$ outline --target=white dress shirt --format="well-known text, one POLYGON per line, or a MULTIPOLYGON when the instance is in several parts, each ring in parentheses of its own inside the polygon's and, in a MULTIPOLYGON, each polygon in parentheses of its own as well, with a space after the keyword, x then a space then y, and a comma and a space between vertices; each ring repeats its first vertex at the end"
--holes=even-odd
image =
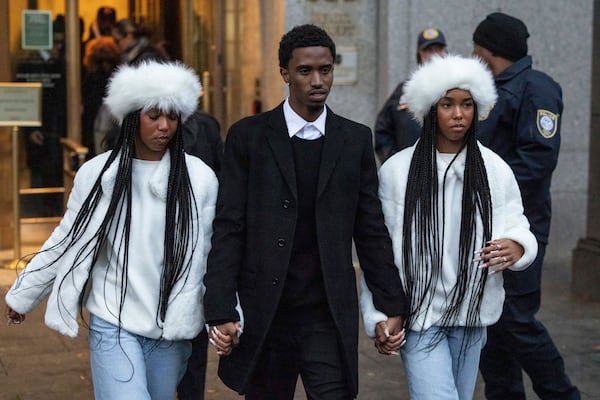
POLYGON ((323 106, 323 111, 315 121, 311 122, 305 120, 291 108, 288 97, 285 101, 283 107, 284 115, 290 138, 297 136, 302 139, 311 140, 317 139, 325 135, 325 125, 327 110, 325 106, 323 106))

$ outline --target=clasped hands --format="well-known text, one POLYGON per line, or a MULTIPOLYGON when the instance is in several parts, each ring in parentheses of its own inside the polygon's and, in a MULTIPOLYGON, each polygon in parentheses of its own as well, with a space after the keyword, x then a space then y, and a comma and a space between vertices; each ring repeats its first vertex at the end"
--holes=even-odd
POLYGON ((228 322, 226 323, 209 327, 208 338, 209 336, 209 342, 216 348, 218 356, 222 357, 230 355, 233 349, 239 345, 239 337, 242 333, 241 323, 237 322, 228 322))
POLYGON ((398 350, 406 343, 405 336, 405 329, 402 328, 403 322, 402 317, 399 316, 395 317, 391 317, 386 321, 378 322, 375 328, 375 337, 374 344, 380 354, 389 355, 399 355, 398 350))

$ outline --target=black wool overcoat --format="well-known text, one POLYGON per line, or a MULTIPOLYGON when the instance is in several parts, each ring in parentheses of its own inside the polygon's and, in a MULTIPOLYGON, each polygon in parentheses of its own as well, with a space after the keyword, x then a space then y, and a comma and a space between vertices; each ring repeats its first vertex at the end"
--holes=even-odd
MULTIPOLYGON (((243 393, 267 336, 283 290, 292 249, 297 218, 297 192, 293 152, 285 121, 282 104, 273 110, 240 120, 231 127, 226 140, 211 250, 209 254, 207 272, 204 279, 206 289, 204 304, 207 323, 216 324, 239 319, 235 307, 237 293, 244 315, 244 331, 238 346, 231 355, 220 360, 219 375, 225 384, 239 393, 243 393)), ((393 263, 392 247, 377 194, 378 182, 370 128, 338 116, 328 108, 315 205, 317 238, 327 299, 342 346, 349 387, 352 393, 358 393, 358 306, 356 276, 352 258, 352 244, 354 240, 361 267, 378 309, 391 317, 406 313, 407 305, 398 272, 393 263)))

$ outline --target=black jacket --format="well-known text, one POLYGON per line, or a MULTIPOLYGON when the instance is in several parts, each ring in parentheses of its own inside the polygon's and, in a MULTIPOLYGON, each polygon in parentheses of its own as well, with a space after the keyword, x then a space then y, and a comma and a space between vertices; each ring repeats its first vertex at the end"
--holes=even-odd
POLYGON ((187 119, 183 125, 183 131, 184 149, 186 153, 199 157, 203 161, 218 175, 220 171, 222 158, 223 146, 220 134, 220 127, 218 121, 210 115, 202 111, 197 110, 187 119))
POLYGON ((376 153, 381 163, 397 152, 411 146, 416 142, 420 135, 421 129, 419 125, 413 118, 402 95, 404 82, 401 82, 390 96, 382 108, 377 117, 375 127, 375 147, 376 153))

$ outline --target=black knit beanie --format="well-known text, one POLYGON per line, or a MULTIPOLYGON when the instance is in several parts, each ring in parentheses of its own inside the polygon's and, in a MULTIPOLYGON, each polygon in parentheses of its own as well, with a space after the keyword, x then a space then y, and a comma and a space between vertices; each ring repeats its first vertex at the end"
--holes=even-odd
POLYGON ((477 27, 473 35, 473 42, 478 45, 487 49, 496 55, 500 56, 512 61, 515 61, 527 55, 527 39, 529 36, 526 25, 520 20, 516 18, 500 12, 496 12, 488 15, 477 27))

